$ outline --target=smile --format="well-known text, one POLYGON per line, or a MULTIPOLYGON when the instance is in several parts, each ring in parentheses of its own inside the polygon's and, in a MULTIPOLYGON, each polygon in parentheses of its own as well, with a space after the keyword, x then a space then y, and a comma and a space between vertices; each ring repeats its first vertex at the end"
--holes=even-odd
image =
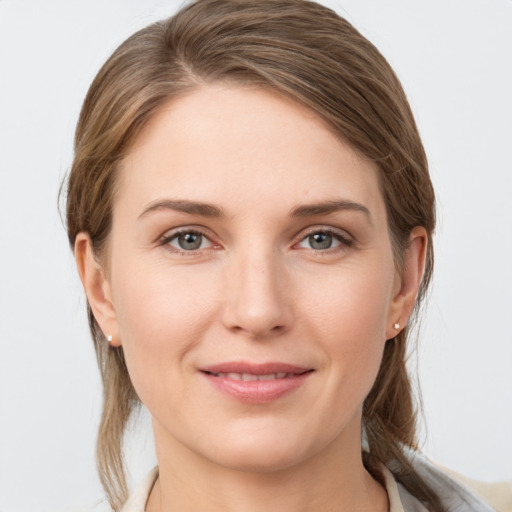
POLYGON ((289 378, 298 375, 291 373, 285 373, 283 372, 258 375, 247 373, 236 373, 232 372, 228 373, 221 373, 213 374, 217 377, 225 378, 235 380, 248 382, 251 381, 259 381, 289 378))
POLYGON ((215 389, 225 395, 247 404, 262 404, 271 402, 278 399, 302 386, 315 370, 282 363, 253 364, 240 362, 224 363, 201 369, 201 372, 215 389))

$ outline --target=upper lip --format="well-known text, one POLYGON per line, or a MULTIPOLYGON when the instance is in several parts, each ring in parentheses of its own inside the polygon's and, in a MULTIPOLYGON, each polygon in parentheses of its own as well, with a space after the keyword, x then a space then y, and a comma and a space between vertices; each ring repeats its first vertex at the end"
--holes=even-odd
POLYGON ((281 362, 255 363, 240 361, 237 362, 227 362, 206 366, 200 368, 201 371, 214 374, 223 373, 233 373, 259 375, 265 375, 278 373, 297 374, 301 374, 313 369, 309 368, 281 362))

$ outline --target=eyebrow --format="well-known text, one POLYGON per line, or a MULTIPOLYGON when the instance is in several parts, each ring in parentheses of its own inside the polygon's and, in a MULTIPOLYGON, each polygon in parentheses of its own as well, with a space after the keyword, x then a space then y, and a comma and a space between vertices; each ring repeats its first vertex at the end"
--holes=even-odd
POLYGON ((373 224, 371 214, 368 208, 362 204, 347 200, 340 199, 342 200, 334 200, 310 204, 311 205, 300 205, 292 209, 290 215, 294 217, 302 218, 312 216, 326 215, 340 211, 354 211, 363 213, 371 224, 373 224))
POLYGON ((220 218, 224 216, 222 209, 212 204, 185 200, 164 199, 153 202, 148 205, 139 216, 139 219, 154 211, 167 210, 172 210, 185 213, 198 215, 213 218, 220 218))
MULTIPOLYGON (((212 218, 223 218, 224 214, 222 209, 215 205, 208 203, 185 200, 172 199, 156 200, 149 204, 138 217, 139 219, 155 211, 166 210, 170 210, 212 218)), ((290 212, 290 217, 301 218, 331 214, 340 211, 351 211, 362 212, 367 218, 370 224, 373 224, 371 214, 368 208, 362 204, 347 200, 341 199, 315 203, 307 205, 300 205, 294 208, 290 212)))

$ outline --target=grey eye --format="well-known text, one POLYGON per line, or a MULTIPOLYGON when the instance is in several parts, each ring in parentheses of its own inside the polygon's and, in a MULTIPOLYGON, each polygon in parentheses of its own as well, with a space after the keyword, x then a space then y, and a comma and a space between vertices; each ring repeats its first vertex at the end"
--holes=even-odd
POLYGON ((311 248, 317 250, 322 250, 329 249, 332 245, 333 241, 333 237, 331 234, 322 232, 311 234, 307 239, 311 248))
POLYGON ((171 241, 171 245, 175 245, 172 242, 176 242, 179 248, 185 251, 190 251, 197 250, 202 247, 203 241, 203 235, 199 233, 189 232, 178 234, 173 241, 171 241))

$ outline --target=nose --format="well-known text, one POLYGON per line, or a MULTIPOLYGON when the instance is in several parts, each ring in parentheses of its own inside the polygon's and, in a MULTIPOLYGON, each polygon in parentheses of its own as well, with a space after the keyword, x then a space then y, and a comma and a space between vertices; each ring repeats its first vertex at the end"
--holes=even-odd
POLYGON ((280 334, 288 330, 292 322, 292 304, 290 300, 290 291, 282 264, 276 256, 269 252, 265 253, 248 251, 233 257, 233 262, 229 266, 225 292, 226 299, 223 314, 223 322, 226 328, 232 332, 238 332, 252 338, 262 339, 280 334))

